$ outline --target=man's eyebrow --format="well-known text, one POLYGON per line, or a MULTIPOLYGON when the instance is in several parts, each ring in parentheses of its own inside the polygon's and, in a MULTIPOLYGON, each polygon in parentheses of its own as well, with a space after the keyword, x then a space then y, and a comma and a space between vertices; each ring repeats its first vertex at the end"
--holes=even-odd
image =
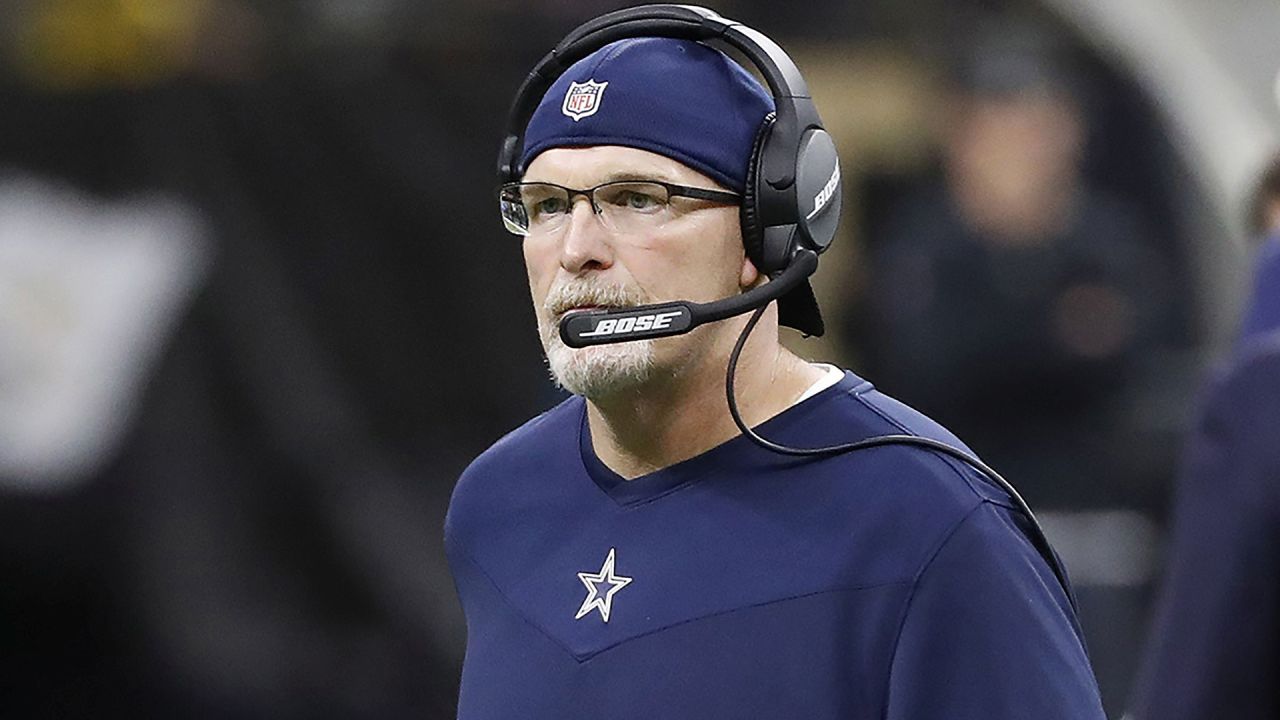
POLYGON ((666 173, 659 170, 644 172, 640 172, 624 170, 620 170, 609 174, 604 178, 603 182, 636 181, 657 181, 673 183, 675 179, 666 173))

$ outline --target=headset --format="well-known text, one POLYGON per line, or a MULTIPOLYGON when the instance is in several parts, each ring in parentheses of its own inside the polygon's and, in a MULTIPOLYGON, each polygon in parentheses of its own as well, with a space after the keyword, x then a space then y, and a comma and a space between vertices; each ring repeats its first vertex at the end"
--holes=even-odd
POLYGON ((518 167, 527 125, 545 93, 571 65, 614 41, 638 37, 662 37, 706 42, 719 41, 739 51, 759 71, 773 96, 776 111, 763 119, 751 154, 740 212, 742 236, 747 256, 770 281, 736 296, 704 304, 679 300, 616 310, 600 309, 566 312, 558 331, 565 344, 572 348, 683 334, 702 324, 754 311, 731 353, 726 374, 726 391, 730 412, 741 433, 770 451, 793 456, 830 456, 894 443, 921 446, 965 462, 1006 492, 1029 523, 1032 542, 1054 572, 1074 612, 1079 609, 1065 569, 1026 502, 1006 479, 971 454, 942 442, 914 435, 885 435, 831 447, 797 448, 778 444, 761 437, 741 418, 734 391, 736 366, 747 339, 770 303, 792 290, 817 270, 818 256, 828 248, 835 234, 841 207, 841 183, 838 156, 834 142, 824 128, 801 72, 781 47, 760 32, 699 6, 657 4, 624 9, 597 17, 572 31, 534 67, 522 84, 513 101, 498 163, 499 183, 518 182, 522 168, 518 167))

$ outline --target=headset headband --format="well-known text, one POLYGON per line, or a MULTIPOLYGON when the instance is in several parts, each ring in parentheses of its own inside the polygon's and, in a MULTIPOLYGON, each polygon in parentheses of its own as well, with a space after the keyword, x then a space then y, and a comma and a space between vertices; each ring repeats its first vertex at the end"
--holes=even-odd
POLYGON ((499 158, 500 183, 519 180, 518 160, 522 150, 526 126, 544 95, 561 75, 578 60, 617 40, 636 37, 662 37, 697 41, 720 40, 737 49, 760 71, 773 96, 776 114, 771 141, 761 161, 762 178, 772 189, 783 190, 795 183, 795 161, 804 131, 822 126, 805 82, 796 65, 782 49, 764 34, 699 6, 659 4, 625 9, 606 14, 585 23, 570 33, 534 67, 517 92, 509 114, 508 129, 499 158))

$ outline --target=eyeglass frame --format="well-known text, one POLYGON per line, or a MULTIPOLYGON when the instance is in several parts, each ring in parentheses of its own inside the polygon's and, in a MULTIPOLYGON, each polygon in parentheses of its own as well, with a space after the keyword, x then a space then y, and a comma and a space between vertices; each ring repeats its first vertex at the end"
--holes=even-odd
POLYGON ((727 206, 736 206, 741 204, 743 197, 740 193, 688 186, 650 178, 625 178, 612 180, 584 189, 576 189, 550 182, 536 181, 520 181, 505 183, 499 187, 500 212, 505 227, 513 234, 527 238, 531 233, 527 226, 521 233, 519 226, 508 220, 506 213, 501 211, 504 192, 524 186, 536 185, 553 187, 565 191, 568 195, 568 209, 565 214, 567 218, 572 214, 575 198, 579 196, 586 197, 595 215, 600 216, 603 212, 596 201, 595 192, 604 187, 623 184, 649 184, 663 187, 668 193, 667 201, 674 197, 686 197, 718 203, 727 206))

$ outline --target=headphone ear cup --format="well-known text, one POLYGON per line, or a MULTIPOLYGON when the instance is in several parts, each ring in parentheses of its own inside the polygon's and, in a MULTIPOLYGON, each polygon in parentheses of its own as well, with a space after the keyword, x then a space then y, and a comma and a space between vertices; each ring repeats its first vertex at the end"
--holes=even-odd
POLYGON ((762 150, 771 132, 776 116, 771 111, 763 120, 758 130, 753 144, 747 171, 740 210, 740 224, 746 254, 761 272, 766 274, 774 269, 764 267, 763 228, 757 207, 759 171, 763 154, 762 150))

